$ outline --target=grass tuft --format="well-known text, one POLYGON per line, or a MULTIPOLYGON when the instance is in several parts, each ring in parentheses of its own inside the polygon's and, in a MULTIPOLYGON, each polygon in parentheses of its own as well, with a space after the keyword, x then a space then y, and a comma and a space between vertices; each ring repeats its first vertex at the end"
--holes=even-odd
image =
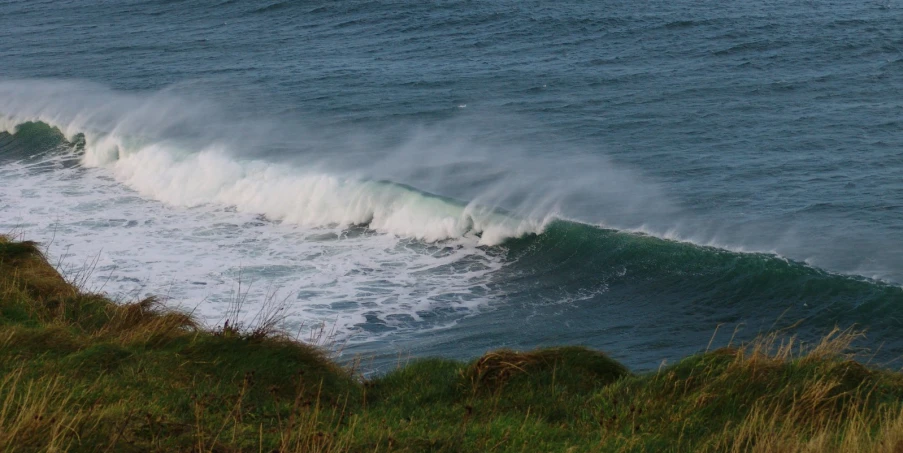
POLYGON ((749 343, 700 353, 652 373, 634 374, 601 352, 579 347, 562 347, 523 352, 496 350, 468 363, 439 359, 422 359, 367 381, 329 359, 320 348, 295 341, 279 331, 283 307, 271 299, 250 328, 237 323, 244 299, 241 291, 221 328, 204 330, 189 315, 168 309, 154 298, 120 305, 68 282, 45 260, 37 244, 0 237, 0 451, 107 452, 185 451, 190 452, 423 452, 552 451, 575 452, 619 451, 756 452, 903 452, 903 374, 856 362, 855 344, 864 334, 852 329, 834 329, 813 345, 781 332, 764 335, 749 343))
POLYGON ((560 347, 527 352, 519 352, 504 350, 489 352, 469 366, 464 372, 476 390, 484 390, 497 391, 513 380, 522 377, 531 382, 541 381, 540 376, 550 379, 554 378, 558 370, 567 370, 566 376, 559 376, 560 381, 586 389, 611 383, 622 377, 629 375, 629 371, 622 365, 600 352, 581 347, 560 347))

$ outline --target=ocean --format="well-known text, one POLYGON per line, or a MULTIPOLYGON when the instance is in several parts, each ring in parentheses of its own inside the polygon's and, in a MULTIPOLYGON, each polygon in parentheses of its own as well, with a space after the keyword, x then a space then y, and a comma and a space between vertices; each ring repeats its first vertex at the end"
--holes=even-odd
POLYGON ((94 1, 0 1, 0 232, 39 241, 66 277, 124 302, 153 295, 213 326, 237 315, 247 326, 270 313, 292 334, 325 342, 377 371, 422 355, 469 359, 491 349, 583 344, 606 352, 636 370, 651 369, 706 348, 736 343, 778 328, 812 341, 836 326, 864 329, 872 360, 896 368, 903 349, 903 5, 900 1, 512 1, 336 2, 204 0, 94 1))

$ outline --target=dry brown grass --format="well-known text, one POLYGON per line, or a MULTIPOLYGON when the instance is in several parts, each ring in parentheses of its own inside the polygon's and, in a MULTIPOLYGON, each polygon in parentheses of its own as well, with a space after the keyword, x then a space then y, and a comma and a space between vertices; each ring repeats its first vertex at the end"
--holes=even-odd
POLYGON ((277 311, 263 313, 264 324, 235 336, 223 336, 200 328, 190 315, 168 309, 153 297, 130 303, 114 303, 101 295, 84 292, 61 276, 47 261, 35 243, 14 243, 0 235, 0 451, 190 451, 207 452, 252 451, 331 452, 346 449, 350 434, 345 434, 349 419, 344 407, 335 403, 342 394, 348 399, 357 389, 343 368, 327 360, 319 350, 293 341, 275 330, 277 311), (232 392, 234 381, 244 371, 239 394, 232 392), (291 382, 299 383, 292 393, 291 382))
POLYGON ((71 285, 51 266, 47 262, 37 243, 29 241, 19 242, 13 242, 4 236, 0 236, 0 243, 3 247, 4 252, 0 261, 0 272, 4 273, 7 279, 17 282, 19 285, 5 285, 7 290, 13 287, 26 292, 31 296, 45 298, 62 297, 71 296, 77 293, 77 289, 71 285))
POLYGON ((67 451, 78 439, 78 433, 84 430, 86 418, 82 409, 72 407, 72 392, 57 376, 33 380, 24 378, 21 369, 8 373, 0 382, 0 451, 6 452, 27 451, 46 451, 50 452, 67 451))
POLYGON ((168 310, 153 298, 121 305, 74 287, 48 264, 34 243, 14 243, 0 237, 0 410, 0 452, 43 451, 343 452, 348 451, 549 451, 903 452, 903 374, 865 366, 856 360, 854 344, 864 334, 852 329, 835 329, 811 345, 783 331, 765 335, 745 345, 702 353, 653 373, 634 375, 604 354, 576 346, 524 352, 494 351, 467 365, 439 359, 414 363, 362 385, 317 349, 295 342, 277 330, 282 311, 278 303, 261 312, 259 327, 236 325, 244 300, 239 298, 223 326, 210 332, 198 326, 189 315, 168 310))
POLYGON ((504 350, 493 351, 487 353, 463 370, 466 380, 470 382, 473 392, 484 390, 498 391, 513 379, 520 375, 525 375, 529 378, 542 374, 555 375, 557 369, 566 369, 600 385, 604 385, 630 373, 627 369, 601 352, 578 347, 562 347, 523 352, 504 350))
POLYGON ((860 330, 835 328, 814 344, 801 343, 796 337, 774 333, 762 336, 745 346, 731 351, 734 357, 721 379, 734 379, 733 385, 749 385, 751 381, 767 381, 777 374, 791 375, 795 372, 802 376, 782 387, 772 387, 757 401, 753 402, 745 417, 737 425, 728 424, 709 450, 716 451, 776 453, 785 452, 903 452, 903 407, 900 400, 884 401, 882 406, 873 400, 878 385, 901 384, 900 376, 886 371, 870 370, 854 359, 851 345, 865 334, 860 330))
POLYGON ((158 344, 183 331, 192 331, 198 329, 198 324, 189 314, 168 310, 154 298, 147 298, 137 302, 106 307, 108 318, 96 333, 99 338, 110 338, 122 344, 139 343, 158 344))

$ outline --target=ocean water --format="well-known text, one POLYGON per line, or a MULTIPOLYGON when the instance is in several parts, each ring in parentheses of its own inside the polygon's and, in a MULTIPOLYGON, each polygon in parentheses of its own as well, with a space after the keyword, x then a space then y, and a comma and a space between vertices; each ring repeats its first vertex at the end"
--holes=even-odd
POLYGON ((648 1, 314 2, 175 0, 102 2, 3 0, 0 8, 0 231, 41 241, 64 273, 126 302, 153 293, 215 326, 240 299, 246 323, 269 306, 302 338, 325 330, 348 357, 362 354, 374 370, 391 366, 402 356, 474 357, 489 349, 581 344, 603 349, 635 369, 648 369, 705 348, 784 326, 811 340, 835 326, 863 328, 878 361, 895 367, 903 347, 903 5, 899 0, 774 2, 648 1))

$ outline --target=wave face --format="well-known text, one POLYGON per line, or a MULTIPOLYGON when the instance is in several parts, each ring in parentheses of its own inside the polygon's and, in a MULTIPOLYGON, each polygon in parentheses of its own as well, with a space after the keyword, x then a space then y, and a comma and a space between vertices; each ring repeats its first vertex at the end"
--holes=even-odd
POLYGON ((95 268, 91 286, 127 298, 154 292, 183 302, 210 323, 218 320, 231 299, 247 299, 250 318, 263 299, 280 300, 292 328, 325 322, 356 351, 394 362, 397 351, 469 358, 490 348, 579 343, 605 348, 634 367, 653 367, 707 345, 718 324, 716 343, 800 321, 795 331, 812 337, 836 325, 860 324, 886 359, 900 355, 899 286, 903 281, 903 141, 900 104, 887 94, 903 90, 901 60, 903 9, 878 3, 768 5, 680 0, 654 5, 614 0, 557 3, 553 9, 540 2, 418 3, 405 6, 356 0, 314 6, 285 1, 249 2, 210 0, 98 4, 93 0, 76 0, 41 9, 28 2, 3 2, 0 15, 16 19, 0 29, 0 55, 0 209, 0 228, 46 242, 67 269, 95 268))
MULTIPOLYGON (((484 231, 478 226, 456 229, 455 221, 469 214, 466 206, 389 183, 345 181, 325 175, 289 175, 275 166, 259 176, 240 163, 203 151, 178 161, 158 146, 136 147, 133 152, 91 146, 92 137, 78 134, 71 141, 59 129, 42 122, 27 122, 0 136, 0 213, 2 230, 42 239, 65 275, 87 275, 88 290, 105 291, 123 300, 157 294, 215 325, 237 301, 243 301, 242 320, 250 323, 262 309, 284 310, 288 327, 305 332, 325 328, 339 341, 366 342, 395 332, 435 329, 478 311, 493 294, 485 289, 493 273, 502 266, 501 257, 478 246, 477 230, 485 237, 513 220, 491 212, 481 219, 501 218, 484 231), (423 223, 391 234, 375 230, 388 229, 403 216, 423 223), (261 187, 255 195, 231 199, 229 193, 256 183, 261 187), (289 208, 311 210, 319 203, 322 212, 293 215, 289 208), (266 190, 274 191, 275 200, 253 201, 266 190), (97 161, 98 152, 119 158, 97 161), (214 172, 207 181, 197 184, 206 171, 214 172), (432 235, 429 241, 414 237, 432 235)), ((110 139, 100 134, 101 141, 109 145, 110 139)))
MULTIPOLYGON (((408 185, 372 177, 354 169, 330 170, 329 158, 300 164, 239 157, 247 142, 235 137, 248 131, 234 131, 228 120, 210 121, 205 110, 163 94, 150 97, 127 96, 87 84, 40 82, 0 82, 0 129, 14 135, 21 124, 38 123, 54 128, 68 141, 82 143, 79 153, 81 166, 106 169, 115 179, 144 196, 173 206, 195 207, 213 203, 232 207, 238 211, 262 215, 269 219, 309 227, 364 225, 375 231, 428 242, 471 237, 480 245, 497 245, 507 239, 541 232, 544 225, 558 215, 556 203, 574 194, 549 181, 532 180, 509 185, 512 175, 500 176, 492 169, 488 181, 475 198, 466 203, 415 189, 408 185), (509 198, 520 198, 511 211, 500 213, 498 204, 509 198), (529 194, 517 186, 531 186, 529 194)), ((508 165, 510 159, 491 159, 472 155, 453 156, 472 165, 508 165)), ((401 147, 400 156, 381 157, 378 166, 396 166, 406 149, 421 145, 424 139, 415 137, 401 147)), ((432 166, 450 167, 461 162, 425 162, 403 172, 429 171, 432 166)), ((258 149, 273 144, 266 142, 252 144, 258 149)), ((447 152, 448 147, 433 151, 422 149, 418 152, 447 152)), ((339 144, 345 150, 353 145, 339 144)), ((517 173, 517 178, 531 176, 517 173)))
POLYGON ((772 254, 740 252, 554 218, 529 221, 502 210, 457 202, 391 182, 344 178, 264 161, 237 161, 213 146, 193 153, 166 143, 150 143, 98 132, 67 134, 38 114, 0 134, 0 177, 7 181, 0 193, 6 228, 53 238, 62 231, 67 240, 55 246, 64 261, 93 255, 97 261, 71 262, 62 269, 73 274, 93 266, 97 274, 90 284, 124 298, 159 293, 193 307, 209 323, 220 322, 231 301, 245 299, 248 319, 278 298, 291 325, 313 328, 329 323, 335 337, 367 352, 386 341, 405 344, 415 340, 429 349, 457 341, 461 329, 497 330, 498 317, 523 312, 525 325, 541 324, 572 309, 593 314, 590 326, 568 320, 569 337, 602 330, 613 334, 602 345, 640 349, 639 360, 659 360, 660 349, 647 350, 649 340, 675 330, 674 319, 692 320, 694 328, 680 327, 681 339, 667 347, 690 349, 718 324, 763 328, 801 322, 803 332, 849 322, 869 324, 875 336, 891 343, 888 350, 896 351, 897 313, 903 305, 903 287, 859 277, 835 274, 772 254))

